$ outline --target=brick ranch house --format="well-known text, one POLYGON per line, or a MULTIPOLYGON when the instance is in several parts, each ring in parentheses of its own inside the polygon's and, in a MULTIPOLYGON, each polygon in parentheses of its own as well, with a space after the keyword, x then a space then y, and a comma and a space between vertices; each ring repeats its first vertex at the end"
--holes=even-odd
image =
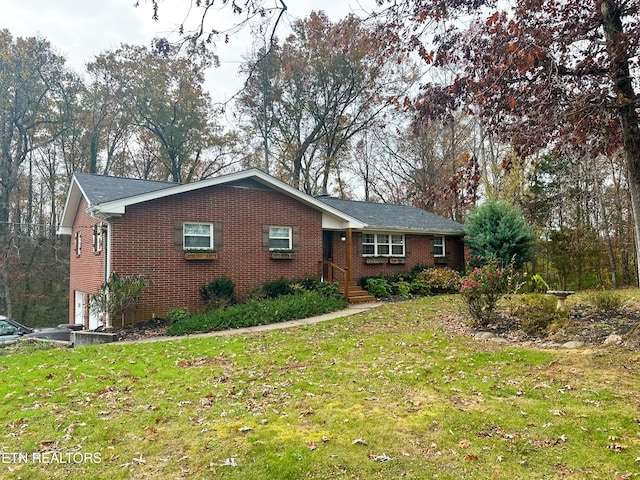
MULTIPOLYGON (((418 264, 440 265, 460 269, 464 264, 463 225, 415 207, 343 200, 327 197, 311 197, 255 168, 193 183, 184 184, 86 174, 74 174, 69 188, 59 233, 71 235, 69 321, 92 329, 102 325, 103 317, 89 309, 91 297, 114 271, 120 276, 143 275, 152 281, 135 310, 127 314, 126 323, 145 321, 155 316, 163 317, 171 308, 188 307, 192 313, 203 309, 199 288, 217 277, 227 276, 235 282, 237 297, 242 298, 250 289, 279 278, 298 279, 312 277, 341 282, 343 291, 350 301, 365 301, 370 298, 355 285, 361 277, 405 271, 418 264)), ((107 326, 119 326, 120 319, 106 319, 107 326)))

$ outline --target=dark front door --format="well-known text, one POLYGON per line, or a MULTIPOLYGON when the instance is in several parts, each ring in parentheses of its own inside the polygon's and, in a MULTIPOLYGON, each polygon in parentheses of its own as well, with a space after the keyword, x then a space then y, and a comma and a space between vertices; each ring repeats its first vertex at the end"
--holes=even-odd
POLYGON ((328 261, 333 261, 333 231, 323 231, 323 260, 328 261))

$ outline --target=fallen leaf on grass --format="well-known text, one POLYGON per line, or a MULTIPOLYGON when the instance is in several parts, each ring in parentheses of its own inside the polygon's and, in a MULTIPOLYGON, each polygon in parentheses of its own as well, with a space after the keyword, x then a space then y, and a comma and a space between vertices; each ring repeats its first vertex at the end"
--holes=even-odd
POLYGON ((236 467, 238 466, 234 457, 229 457, 231 458, 228 458, 223 461, 221 461, 220 466, 227 466, 236 467))
POLYGON ((457 444, 462 448, 466 448, 470 447, 472 443, 469 440, 465 439, 463 440, 462 440, 457 444))
POLYGON ((368 445, 368 444, 365 440, 361 438, 358 438, 352 441, 353 446, 354 445, 358 444, 363 445, 368 445))
POLYGON ((617 443, 613 443, 615 444, 608 445, 607 448, 615 452, 616 453, 620 453, 629 448, 628 445, 621 444, 617 443))
POLYGON ((37 450, 40 451, 50 450, 56 447, 57 443, 56 441, 50 440, 42 440, 44 441, 40 441, 37 447, 37 450))
POLYGON ((377 455, 370 453, 369 456, 373 461, 380 462, 387 462, 391 460, 393 459, 387 455, 384 453, 381 455, 377 455))

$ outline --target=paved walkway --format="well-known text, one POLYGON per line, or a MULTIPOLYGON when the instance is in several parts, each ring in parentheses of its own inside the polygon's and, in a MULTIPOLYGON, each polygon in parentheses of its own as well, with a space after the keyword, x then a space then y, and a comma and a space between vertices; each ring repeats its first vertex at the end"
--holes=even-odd
POLYGON ((199 334, 179 336, 159 336, 129 341, 117 342, 113 343, 118 345, 125 344, 142 343, 188 339, 250 334, 268 331, 284 329, 298 326, 314 324, 333 319, 345 317, 370 310, 384 304, 381 302, 367 302, 369 303, 350 304, 346 309, 317 316, 308 318, 251 327, 232 329, 199 334))

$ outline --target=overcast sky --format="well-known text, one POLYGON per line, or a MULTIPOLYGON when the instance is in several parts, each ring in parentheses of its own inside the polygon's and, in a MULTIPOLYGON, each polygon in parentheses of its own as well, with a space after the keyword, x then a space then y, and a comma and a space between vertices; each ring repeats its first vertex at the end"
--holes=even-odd
MULTIPOLYGON (((8 29, 14 37, 35 36, 43 37, 50 41, 54 49, 67 58, 68 65, 79 73, 83 73, 84 65, 102 52, 117 48, 122 43, 148 45, 153 37, 176 38, 174 31, 187 17, 190 0, 160 0, 160 21, 151 20, 152 12, 149 0, 139 0, 140 6, 134 7, 135 0, 0 0, 0 29, 8 29)), ((229 44, 219 43, 216 50, 222 64, 221 68, 211 72, 208 76, 207 88, 215 101, 227 101, 241 86, 243 80, 236 75, 239 64, 250 49, 249 36, 245 33, 243 38, 232 39, 229 44)), ((332 21, 337 21, 351 12, 362 13, 361 3, 372 4, 372 0, 326 0, 319 4, 311 0, 293 0, 287 2, 288 10, 285 26, 295 19, 307 17, 313 9, 323 9, 332 21)), ((221 22, 215 28, 222 29, 228 27, 234 19, 226 8, 215 18, 221 22)), ((276 0, 265 0, 265 4, 274 5, 276 0)))

